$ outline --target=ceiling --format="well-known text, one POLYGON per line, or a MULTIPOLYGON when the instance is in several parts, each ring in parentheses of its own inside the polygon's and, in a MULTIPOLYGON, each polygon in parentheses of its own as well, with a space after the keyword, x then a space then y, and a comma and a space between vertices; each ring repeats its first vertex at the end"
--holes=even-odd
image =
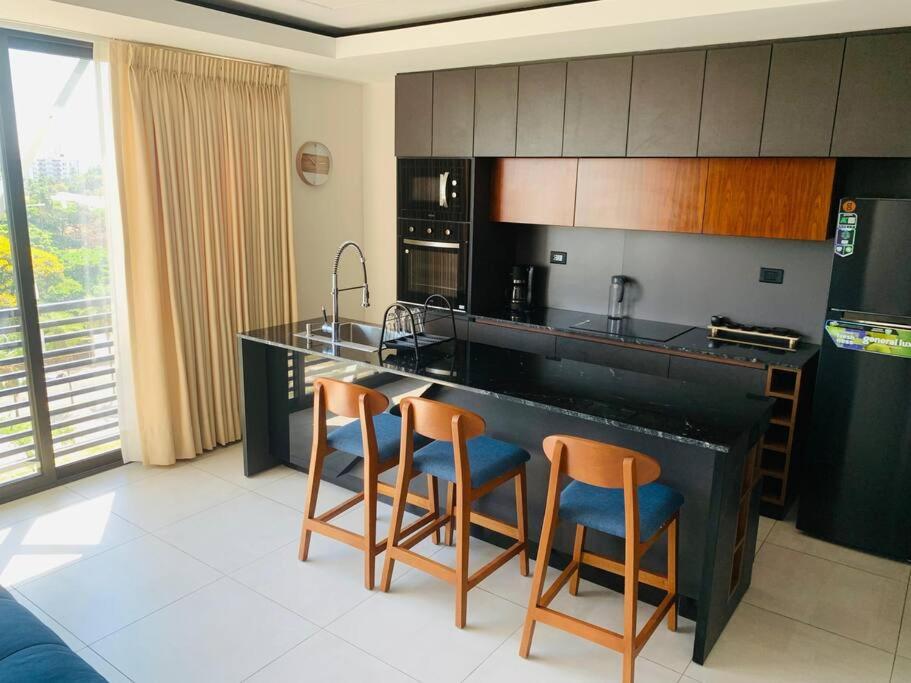
MULTIPOLYGON (((911 0, 596 0, 558 4, 549 3, 519 11, 464 18, 335 36, 255 19, 200 4, 233 0, 103 0, 0 0, 0 25, 91 39, 98 36, 158 44, 288 67, 299 72, 359 82, 388 81, 401 72, 635 52, 800 37, 911 26, 911 0)), ((339 22, 414 21, 416 17, 442 17, 453 8, 487 11, 513 4, 512 0, 255 0, 256 7, 277 7, 296 16, 326 18, 309 10, 319 5, 339 22)))
POLYGON ((588 2, 594 0, 257 0, 179 0, 182 2, 289 27, 307 30, 331 36, 341 36, 392 28, 526 10, 538 7, 588 2))

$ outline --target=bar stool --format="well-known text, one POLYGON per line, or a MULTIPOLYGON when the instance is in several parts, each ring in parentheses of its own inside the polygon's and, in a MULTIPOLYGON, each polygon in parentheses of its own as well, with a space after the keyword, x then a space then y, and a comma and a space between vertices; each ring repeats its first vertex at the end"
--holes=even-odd
MULTIPOLYGON (((398 417, 385 412, 390 400, 380 392, 359 385, 326 378, 314 380, 313 434, 308 485, 299 549, 299 561, 307 561, 311 534, 315 531, 364 551, 364 580, 366 589, 373 590, 375 559, 386 548, 386 539, 376 541, 376 510, 378 493, 392 497, 395 488, 378 480, 378 475, 397 465, 402 420, 398 417), (323 465, 326 457, 334 451, 341 451, 364 458, 364 490, 320 515, 315 514, 323 465), (329 523, 334 518, 354 506, 364 500, 364 535, 358 534, 329 523), (327 437, 327 412, 359 420, 333 430, 327 437)), ((428 478, 428 497, 410 494, 407 501, 429 511, 405 529, 412 531, 434 520, 438 515, 436 482, 428 478)), ((430 440, 416 435, 416 442, 423 446, 430 440)), ((439 543, 438 533, 434 540, 439 543)))
POLYGON ((551 463, 546 509, 529 603, 519 653, 523 658, 528 656, 536 622, 540 621, 623 653, 623 683, 633 683, 635 658, 666 614, 668 629, 675 632, 677 625, 677 541, 679 513, 684 498, 673 489, 655 482, 661 474, 660 465, 648 455, 611 445, 565 435, 548 436, 543 442, 545 453, 551 463), (624 631, 619 633, 585 622, 549 608, 550 603, 569 580, 571 595, 577 595, 580 571, 583 563, 624 577, 624 631), (560 518, 576 523, 576 531, 572 561, 545 592, 544 584, 556 527, 560 518), (625 562, 621 563, 584 550, 585 533, 588 528, 625 539, 625 562), (637 598, 639 582, 665 590, 667 594, 641 631, 637 634, 637 598), (667 574, 661 575, 640 569, 641 556, 667 531, 667 574), (561 474, 574 480, 561 491, 559 487, 561 474))
POLYGON ((389 591, 395 560, 401 561, 454 585, 456 590, 455 625, 463 628, 467 618, 467 592, 513 557, 519 555, 521 575, 528 576, 525 463, 530 459, 528 452, 515 445, 484 436, 485 422, 478 414, 443 403, 421 398, 406 398, 400 404, 402 412, 402 444, 391 530, 389 534, 381 585, 383 591, 389 591), (419 472, 455 484, 454 496, 450 496, 446 514, 427 527, 409 536, 407 529, 402 529, 404 506, 410 481, 419 472), (473 574, 469 575, 469 528, 474 523, 516 540, 510 547, 473 574), (514 480, 515 487, 517 522, 516 527, 471 510, 471 504, 509 480, 514 480), (456 524, 456 566, 452 568, 414 552, 411 547, 453 520, 456 524), (436 440, 417 450, 411 438, 422 435, 436 440))

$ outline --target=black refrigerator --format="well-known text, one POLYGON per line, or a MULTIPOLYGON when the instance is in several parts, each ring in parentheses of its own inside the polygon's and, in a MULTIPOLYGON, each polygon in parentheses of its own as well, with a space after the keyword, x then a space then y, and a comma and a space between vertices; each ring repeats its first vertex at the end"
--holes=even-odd
POLYGON ((866 551, 903 560, 911 560, 911 199, 884 199, 848 198, 839 202, 827 314, 813 400, 811 424, 806 448, 797 527, 813 536, 866 551))

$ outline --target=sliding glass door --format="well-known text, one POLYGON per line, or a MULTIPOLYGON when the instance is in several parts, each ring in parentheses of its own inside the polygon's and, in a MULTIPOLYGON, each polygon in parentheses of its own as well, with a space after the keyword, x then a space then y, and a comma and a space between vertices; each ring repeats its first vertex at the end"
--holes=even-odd
POLYGON ((0 502, 42 488, 119 460, 119 435, 114 366, 115 359, 101 149, 99 106, 91 46, 54 38, 0 31, 0 149, 3 198, 0 202, 0 502))

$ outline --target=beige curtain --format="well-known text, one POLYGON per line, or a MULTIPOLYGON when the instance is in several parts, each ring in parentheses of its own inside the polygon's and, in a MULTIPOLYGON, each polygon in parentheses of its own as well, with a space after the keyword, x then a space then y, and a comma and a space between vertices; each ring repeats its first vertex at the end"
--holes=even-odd
POLYGON ((146 464, 167 465, 241 438, 236 332, 291 321, 296 314, 290 190, 291 162, 288 75, 285 69, 151 46, 114 41, 111 48, 113 114, 124 239, 124 271, 137 432, 128 436, 146 464))

